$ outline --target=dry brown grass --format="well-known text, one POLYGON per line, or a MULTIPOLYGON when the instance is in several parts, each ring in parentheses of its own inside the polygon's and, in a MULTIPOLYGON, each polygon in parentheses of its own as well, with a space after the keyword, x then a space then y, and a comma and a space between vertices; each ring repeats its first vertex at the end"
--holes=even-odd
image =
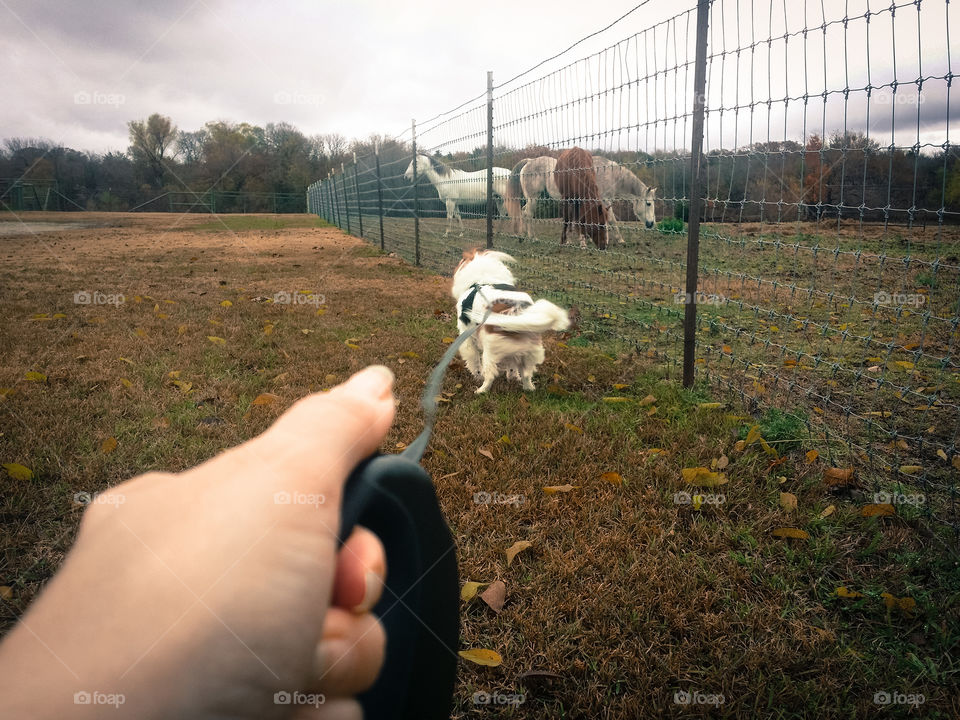
MULTIPOLYGON (((524 396, 501 378, 487 397, 473 396, 474 383, 461 368, 450 371, 445 385, 452 402, 443 405, 426 462, 458 544, 462 580, 506 583, 506 605, 498 615, 477 599, 463 606, 462 647, 494 648, 505 660, 491 669, 461 662, 454 717, 613 718, 714 716, 733 717, 864 717, 879 712, 872 699, 879 690, 926 694, 917 716, 954 718, 960 710, 956 689, 959 574, 954 559, 903 519, 869 520, 857 516, 863 495, 832 496, 822 487, 822 465, 806 463, 800 450, 774 469, 762 452, 734 453, 739 409, 698 410, 704 392, 684 392, 648 360, 550 339, 535 393, 524 396), (682 468, 706 464, 726 453, 730 459, 724 504, 694 508, 673 503, 682 468), (476 691, 527 694, 517 707, 475 707, 470 699, 476 691), (675 705, 678 689, 725 695, 721 707, 675 705), (879 592, 917 598, 916 616, 886 612, 879 592), (809 530, 809 541, 777 540, 770 532, 786 525, 809 530), (518 505, 474 503, 476 492, 522 496, 518 505), (517 539, 533 543, 508 568, 503 551, 517 539), (798 495, 800 510, 793 515, 778 507, 781 489, 798 495), (840 584, 865 593, 863 601, 841 601, 831 595, 840 584), (544 485, 580 485, 569 494, 544 495, 544 485), (607 471, 621 474, 622 486, 600 478, 607 471), (824 521, 816 517, 830 503, 838 510, 824 521), (612 395, 631 399, 623 404, 602 401, 612 395)), ((365 365, 383 361, 397 373, 398 416, 384 449, 413 440, 420 428, 418 396, 454 325, 446 280, 403 263, 331 228, 231 231, 189 229, 209 219, 85 214, 90 229, 0 238, 0 386, 16 391, 0 401, 0 462, 19 462, 33 469, 34 479, 17 483, 2 473, 0 584, 12 587, 12 598, 2 602, 2 628, 7 629, 58 566, 81 517, 73 493, 94 492, 148 469, 180 470, 258 432, 299 396, 338 382, 365 365), (255 301, 299 289, 326 295, 325 310, 255 301), (124 293, 128 301, 118 307, 73 304, 73 292, 124 293), (250 407, 261 391, 280 395, 275 406, 250 407), (172 383, 171 372, 192 385, 187 395, 172 383), (47 383, 29 383, 26 371, 43 372, 47 383), (104 455, 100 443, 117 437, 117 450, 104 455)))

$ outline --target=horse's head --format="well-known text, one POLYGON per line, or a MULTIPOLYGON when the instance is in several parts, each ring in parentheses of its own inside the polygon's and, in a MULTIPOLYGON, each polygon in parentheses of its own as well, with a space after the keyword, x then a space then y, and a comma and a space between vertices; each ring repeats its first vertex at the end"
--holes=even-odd
MULTIPOLYGON (((429 156, 418 152, 416 158, 418 176, 428 176, 431 170, 436 171, 434 164, 437 162, 429 156)), ((403 176, 409 181, 413 181, 414 164, 412 160, 403 176)))
POLYGON ((648 188, 645 193, 633 199, 633 210, 638 220, 644 222, 646 228, 651 229, 655 226, 655 200, 656 188, 648 188))
POLYGON ((599 250, 606 250, 608 242, 608 224, 607 211, 600 200, 583 200, 582 205, 581 223, 583 232, 588 235, 599 250))

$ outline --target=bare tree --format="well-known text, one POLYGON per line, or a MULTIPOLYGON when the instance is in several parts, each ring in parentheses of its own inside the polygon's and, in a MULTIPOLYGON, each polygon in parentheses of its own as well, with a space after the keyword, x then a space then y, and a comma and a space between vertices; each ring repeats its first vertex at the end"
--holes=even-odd
POLYGON ((162 188, 165 171, 164 159, 176 140, 178 133, 170 118, 154 113, 145 121, 129 121, 128 126, 131 145, 128 150, 136 166, 143 171, 148 182, 155 188, 162 188))

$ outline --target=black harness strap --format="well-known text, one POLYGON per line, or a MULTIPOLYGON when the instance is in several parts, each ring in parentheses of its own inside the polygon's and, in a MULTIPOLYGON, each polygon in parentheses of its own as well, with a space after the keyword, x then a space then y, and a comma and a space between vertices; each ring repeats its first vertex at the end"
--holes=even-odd
MULTIPOLYGON (((472 309, 476 295, 481 286, 477 284, 473 284, 470 292, 463 301, 461 308, 460 320, 464 323, 471 323, 469 314, 472 309)), ((516 291, 516 287, 508 284, 495 284, 493 285, 485 285, 482 287, 490 287, 497 290, 512 291, 516 291)))

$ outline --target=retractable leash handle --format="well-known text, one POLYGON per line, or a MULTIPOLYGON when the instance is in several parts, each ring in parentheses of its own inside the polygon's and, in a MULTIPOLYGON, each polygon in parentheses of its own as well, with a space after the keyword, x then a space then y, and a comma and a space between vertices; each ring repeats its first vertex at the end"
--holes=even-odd
POLYGON ((382 597, 373 610, 386 631, 386 657, 375 686, 359 697, 365 720, 447 720, 451 714, 459 638, 459 580, 455 543, 439 506, 432 480, 419 463, 429 440, 437 405, 436 401, 446 369, 460 345, 476 331, 480 324, 456 338, 432 373, 421 402, 425 416, 425 429, 401 455, 375 454, 357 466, 346 481, 342 502, 339 542, 341 546, 357 524, 372 530, 381 540, 386 552, 387 575, 382 597))

